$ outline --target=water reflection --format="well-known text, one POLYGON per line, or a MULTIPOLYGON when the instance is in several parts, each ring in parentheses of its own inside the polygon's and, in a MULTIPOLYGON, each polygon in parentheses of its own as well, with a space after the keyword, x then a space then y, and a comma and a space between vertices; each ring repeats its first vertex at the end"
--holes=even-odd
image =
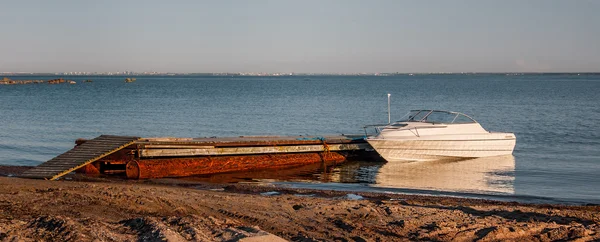
POLYGON ((420 189, 458 192, 495 193, 514 194, 514 180, 515 160, 512 155, 462 160, 447 160, 406 163, 396 163, 356 161, 339 164, 315 164, 287 169, 268 170, 230 173, 184 178, 188 180, 222 183, 232 182, 265 181, 321 182, 325 188, 328 183, 366 183, 373 187, 420 189))
POLYGON ((375 177, 373 186, 384 187, 425 189, 448 191, 473 192, 486 192, 514 194, 514 181, 515 159, 511 154, 507 156, 497 156, 455 161, 433 161, 406 163, 387 163, 379 168, 375 177))
POLYGON ((316 182, 314 181, 326 182, 331 182, 328 175, 332 172, 336 172, 341 166, 341 164, 329 163, 331 164, 316 163, 312 164, 289 168, 281 169, 269 169, 249 171, 224 173, 208 175, 199 175, 197 176, 178 178, 183 180, 200 181, 204 182, 219 183, 253 182, 260 181, 264 182, 275 181, 316 182))

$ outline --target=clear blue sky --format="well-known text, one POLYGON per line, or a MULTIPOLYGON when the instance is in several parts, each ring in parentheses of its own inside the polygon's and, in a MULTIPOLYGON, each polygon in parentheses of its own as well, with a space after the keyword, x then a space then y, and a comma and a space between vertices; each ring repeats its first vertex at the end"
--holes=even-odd
POLYGON ((469 1, 335 0, 274 0, 156 1, 53 1, 1 0, 0 5, 0 72, 137 71, 181 72, 317 72, 321 73, 392 72, 600 72, 600 1, 588 0, 506 0, 498 1, 476 0, 469 1))

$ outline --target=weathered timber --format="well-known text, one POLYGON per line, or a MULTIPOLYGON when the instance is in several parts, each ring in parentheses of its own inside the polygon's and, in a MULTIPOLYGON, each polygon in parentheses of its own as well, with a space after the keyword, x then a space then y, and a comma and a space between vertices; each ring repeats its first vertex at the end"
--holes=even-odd
POLYGON ((71 150, 33 168, 23 173, 20 177, 33 178, 37 178, 55 180, 67 174, 103 158, 132 144, 139 139, 139 137, 103 135, 77 146, 71 150))
POLYGON ((171 157, 194 156, 221 155, 237 155, 260 154, 287 153, 323 152, 330 151, 344 151, 361 150, 367 148, 369 144, 326 144, 322 145, 307 145, 285 146, 275 146, 253 147, 218 148, 178 149, 140 149, 140 157, 171 157))
POLYGON ((250 146, 254 147, 263 146, 274 146, 322 144, 324 143, 331 144, 364 143, 365 143, 362 138, 353 136, 297 136, 244 136, 240 137, 205 138, 145 138, 135 142, 142 148, 147 145, 188 145, 192 146, 196 145, 201 146, 228 147, 241 147, 250 146))
POLYGON ((148 149, 195 149, 199 148, 201 149, 205 149, 216 148, 213 146, 193 145, 181 145, 157 144, 147 144, 142 146, 139 148, 148 149))

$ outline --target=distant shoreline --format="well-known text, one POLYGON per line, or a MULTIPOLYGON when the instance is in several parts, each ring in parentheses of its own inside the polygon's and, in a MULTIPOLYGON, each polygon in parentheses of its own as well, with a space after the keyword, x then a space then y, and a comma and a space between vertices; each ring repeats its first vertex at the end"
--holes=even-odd
POLYGON ((422 72, 407 73, 403 72, 393 73, 157 73, 153 74, 145 73, 117 73, 119 74, 101 73, 71 74, 67 73, 39 73, 5 72, 0 72, 0 76, 12 77, 21 76, 90 76, 113 77, 144 76, 166 76, 171 77, 208 76, 227 76, 250 77, 278 77, 301 76, 408 76, 431 75, 516 75, 553 75, 600 75, 600 72, 460 72, 450 73, 434 72, 430 73, 422 72))

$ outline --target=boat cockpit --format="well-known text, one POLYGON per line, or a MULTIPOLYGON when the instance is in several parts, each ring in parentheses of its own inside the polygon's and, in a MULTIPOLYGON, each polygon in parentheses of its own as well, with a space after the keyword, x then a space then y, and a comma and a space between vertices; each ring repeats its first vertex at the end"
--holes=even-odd
POLYGON ((392 125, 404 122, 419 122, 439 124, 456 124, 473 123, 477 123, 474 119, 462 113, 457 112, 434 110, 412 110, 405 115, 398 121, 392 125))
POLYGON ((405 115, 398 121, 388 124, 368 125, 363 127, 365 130, 366 137, 379 135, 383 129, 390 130, 404 129, 409 127, 430 128, 443 128, 448 126, 446 125, 461 124, 479 124, 474 119, 462 113, 449 111, 435 110, 412 110, 405 115), (366 128, 375 128, 375 133, 369 133, 366 128))

